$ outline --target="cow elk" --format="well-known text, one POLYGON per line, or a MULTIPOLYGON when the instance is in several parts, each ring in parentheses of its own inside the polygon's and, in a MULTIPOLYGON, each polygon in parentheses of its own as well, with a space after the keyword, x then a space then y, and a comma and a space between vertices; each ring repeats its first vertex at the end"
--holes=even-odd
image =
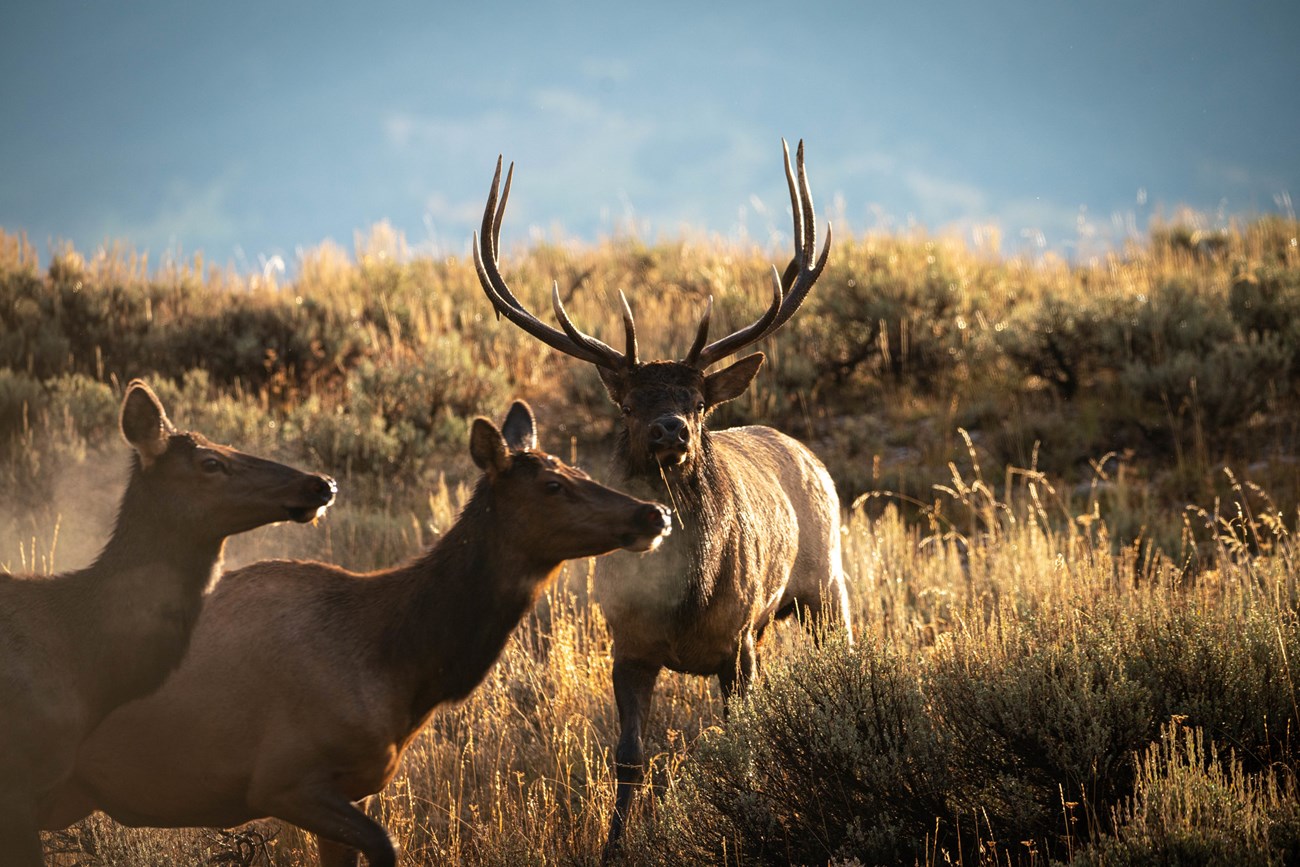
POLYGON ((114 707, 155 690, 184 655, 205 593, 218 571, 226 537, 279 521, 309 522, 325 511, 336 493, 334 481, 213 444, 197 433, 177 432, 151 389, 139 379, 129 384, 121 410, 120 427, 135 456, 112 534, 92 566, 55 576, 0 575, 0 815, 0 865, 42 865, 39 831, 39 806, 71 774, 78 744, 114 707))
POLYGON ((424 555, 396 568, 361 574, 321 562, 263 561, 225 575, 202 612, 187 660, 156 694, 118 709, 92 734, 80 752, 74 779, 46 817, 46 827, 62 827, 95 807, 127 825, 227 827, 260 817, 277 817, 317 835, 321 865, 354 864, 359 850, 372 866, 396 864, 396 853, 385 830, 354 804, 383 789, 397 771, 404 751, 437 705, 466 697, 483 679, 518 623, 567 559, 595 556, 620 548, 643 552, 656 548, 672 526, 667 509, 604 487, 538 448, 533 417, 525 403, 515 403, 500 430, 481 417, 471 427, 471 455, 484 472, 456 523, 424 555))
POLYGON ((839 501, 831 478, 816 457, 800 443, 770 427, 752 426, 710 432, 704 422, 712 409, 744 393, 765 359, 759 351, 711 373, 708 368, 775 332, 796 313, 823 270, 830 250, 830 229, 819 256, 816 249, 815 220, 800 141, 795 174, 785 146, 785 170, 793 209, 794 255, 782 275, 773 268, 771 305, 753 324, 708 343, 712 298, 683 360, 640 361, 632 312, 620 293, 626 350, 618 351, 572 325, 554 285, 551 299, 560 330, 543 322, 521 304, 500 274, 498 256, 500 228, 514 170, 512 165, 502 190, 500 158, 473 253, 482 287, 499 314, 554 349, 595 365, 611 399, 623 415, 613 457, 614 482, 642 496, 669 497, 678 514, 678 530, 659 557, 641 562, 613 556, 598 566, 594 587, 613 639, 613 687, 622 730, 615 754, 617 792, 606 852, 609 856, 619 840, 633 794, 644 775, 643 730, 660 670, 717 676, 724 698, 745 689, 756 673, 758 645, 769 622, 797 613, 806 624, 818 618, 851 629, 841 558, 839 501))

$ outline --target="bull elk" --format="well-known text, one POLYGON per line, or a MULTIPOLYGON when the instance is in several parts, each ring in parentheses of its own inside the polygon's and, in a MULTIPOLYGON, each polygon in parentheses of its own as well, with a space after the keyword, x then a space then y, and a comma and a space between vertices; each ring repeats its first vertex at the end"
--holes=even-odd
POLYGON ((0 575, 0 823, 0 865, 41 865, 38 806, 71 774, 78 744, 114 707, 155 690, 184 655, 206 591, 217 573, 226 537, 278 521, 308 522, 324 511, 335 495, 334 481, 213 444, 197 433, 176 431, 151 388, 138 379, 129 385, 121 408, 120 428, 135 454, 113 532, 96 560, 85 569, 53 576, 0 575))
POLYGON ((480 282, 497 313, 550 347, 595 366, 622 419, 612 460, 616 482, 641 496, 670 496, 679 515, 678 530, 658 558, 642 562, 613 557, 599 565, 593 590, 609 624, 613 642, 613 687, 622 729, 615 754, 617 791, 606 854, 618 843, 634 790, 644 776, 643 729, 661 669, 717 677, 724 697, 745 689, 756 672, 758 645, 769 622, 797 612, 815 614, 851 629, 841 558, 839 501, 830 476, 809 448, 772 428, 758 425, 711 432, 704 423, 711 409, 744 393, 765 359, 759 351, 709 374, 708 368, 775 332, 795 314, 825 267, 830 247, 830 229, 819 256, 802 141, 797 150, 797 176, 783 141, 794 225, 795 253, 782 275, 772 268, 772 302, 755 323, 708 343, 712 298, 702 317, 693 342, 683 360, 640 361, 632 311, 620 293, 626 350, 620 352, 573 326, 555 285, 551 300, 560 330, 541 321, 521 304, 499 272, 499 233, 513 173, 513 164, 502 189, 500 158, 473 251, 480 282))
POLYGON ((403 752, 437 705, 464 698, 485 677, 512 631, 565 560, 600 555, 621 547, 642 553, 657 547, 672 525, 666 508, 608 489, 538 448, 533 416, 525 403, 516 402, 500 431, 484 418, 476 419, 471 430, 471 456, 484 473, 455 524, 424 555, 396 568, 361 574, 321 562, 263 561, 225 575, 206 604, 185 662, 158 692, 112 713, 81 747, 73 781, 46 815, 45 827, 62 827, 97 807, 127 825, 229 827, 258 817, 276 817, 317 835, 321 865, 354 864, 358 850, 373 867, 395 865, 397 855, 384 828, 353 804, 383 789, 397 771, 403 752))

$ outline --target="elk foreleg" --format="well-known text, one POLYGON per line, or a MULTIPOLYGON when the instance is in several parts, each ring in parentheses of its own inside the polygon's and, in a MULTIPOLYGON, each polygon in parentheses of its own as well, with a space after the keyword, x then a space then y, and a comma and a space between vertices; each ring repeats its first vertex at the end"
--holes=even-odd
POLYGON ((278 795, 263 808, 266 813, 315 834, 318 838, 319 863, 324 867, 350 867, 356 863, 356 851, 364 855, 369 867, 395 867, 397 860, 396 851, 385 829, 343 796, 323 787, 308 787, 304 786, 278 795))
POLYGON ((317 835, 316 839, 319 867, 358 867, 361 853, 352 846, 336 842, 317 835))
POLYGON ((614 692, 620 720, 620 736, 615 753, 615 766, 617 782, 615 807, 605 851, 606 861, 613 852, 621 836, 635 790, 644 779, 645 763, 643 740, 643 728, 648 715, 655 685, 661 667, 655 664, 615 659, 612 675, 614 692))

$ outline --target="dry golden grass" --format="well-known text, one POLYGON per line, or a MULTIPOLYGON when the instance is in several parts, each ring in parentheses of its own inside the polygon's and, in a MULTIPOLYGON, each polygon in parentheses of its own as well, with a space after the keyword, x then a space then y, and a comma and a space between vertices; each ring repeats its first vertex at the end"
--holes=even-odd
MULTIPOLYGON (((1066 631, 1084 644, 1100 617, 1160 621, 1177 611, 1271 612, 1282 629, 1294 630, 1300 579, 1295 548, 1284 528, 1225 521, 1220 526, 1219 542, 1227 548, 1256 532, 1276 543, 1272 557, 1226 559, 1188 584, 1180 565, 1127 548, 1112 552, 1102 525, 1079 523, 1055 525, 1045 515, 1050 494, 1043 479, 1027 477, 1011 490, 994 493, 977 474, 947 498, 977 515, 965 532, 944 524, 935 534, 905 523, 898 508, 887 508, 877 520, 853 510, 846 527, 845 556, 860 643, 888 645, 909 661, 904 670, 919 682, 926 678, 927 661, 961 649, 970 666, 1005 667, 1027 651, 1015 636, 1041 617, 1072 624, 1066 631)), ((571 563, 538 617, 523 624, 482 686, 465 703, 439 710, 406 755, 402 773, 369 807, 392 832, 409 864, 597 864, 612 806, 611 752, 618 728, 610 687, 610 647, 599 610, 585 601, 590 563, 571 563)), ((68 849, 55 864, 312 864, 312 846, 298 830, 263 821, 233 833, 199 830, 130 830, 98 816, 47 839, 52 851, 68 849)), ((704 679, 669 674, 661 682, 647 735, 655 785, 667 802, 644 797, 623 860, 630 864, 674 863, 664 847, 662 823, 688 823, 674 798, 702 738, 716 737, 724 721, 717 687, 704 679)), ((408 527, 383 543, 399 556, 450 520, 465 492, 443 488, 429 497, 427 511, 387 522, 408 527)), ((326 521, 331 557, 345 563, 370 559, 370 544, 345 509, 326 521)), ((794 625, 777 627, 766 648, 770 666, 808 652, 811 642, 794 625)), ((1009 845, 986 831, 983 844, 1009 845)), ((1300 713, 1277 724, 1300 724, 1300 713)), ((256 548, 279 543, 258 538, 256 548)))

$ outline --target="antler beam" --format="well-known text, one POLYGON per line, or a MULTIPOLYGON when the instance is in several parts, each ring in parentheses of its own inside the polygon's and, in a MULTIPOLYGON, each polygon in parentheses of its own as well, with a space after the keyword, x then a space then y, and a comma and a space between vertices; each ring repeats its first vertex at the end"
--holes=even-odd
POLYGON ((582 332, 573 325, 562 305, 557 283, 553 284, 552 305, 562 331, 544 323, 524 307, 510 289, 500 273, 498 256, 500 230, 513 175, 513 162, 507 173, 504 188, 500 188, 503 159, 499 156, 481 227, 481 233, 475 233, 473 239, 473 256, 481 285, 497 312, 529 334, 565 354, 610 369, 636 365, 636 345, 635 328, 627 301, 622 299, 627 352, 621 353, 601 341, 582 332))

